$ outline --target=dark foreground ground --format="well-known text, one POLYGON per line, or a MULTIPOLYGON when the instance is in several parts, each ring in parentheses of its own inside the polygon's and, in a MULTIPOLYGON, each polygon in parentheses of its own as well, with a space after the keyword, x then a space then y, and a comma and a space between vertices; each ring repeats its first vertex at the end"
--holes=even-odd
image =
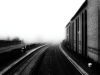
MULTIPOLYGON (((90 68, 86 67, 84 67, 83 62, 80 61, 80 59, 75 57, 73 53, 67 51, 69 50, 65 49, 61 49, 61 46, 57 45, 48 45, 44 46, 34 51, 28 56, 17 64, 15 65, 9 70, 2 75, 98 75, 96 74, 92 71, 90 71, 90 68), (84 69, 84 71, 88 73, 89 74, 83 73, 82 74, 83 70, 82 72, 78 69, 80 68, 76 68, 79 66, 84 69), (78 66, 73 63, 74 62, 75 62, 79 65, 78 66), (63 52, 61 51, 65 51, 65 54, 63 52), (67 53, 68 56, 66 56, 67 53), (72 60, 73 58, 73 62, 72 60)), ((23 55, 22 53, 21 55, 23 55)))

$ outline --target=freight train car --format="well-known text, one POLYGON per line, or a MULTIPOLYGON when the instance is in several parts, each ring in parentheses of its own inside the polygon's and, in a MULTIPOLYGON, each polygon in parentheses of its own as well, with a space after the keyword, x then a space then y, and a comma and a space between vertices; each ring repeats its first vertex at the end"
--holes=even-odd
POLYGON ((68 44, 67 45, 68 47, 77 53, 80 54, 85 57, 88 57, 94 60, 95 61, 100 63, 100 0, 86 0, 79 9, 76 14, 75 14, 67 25, 66 28, 66 40, 68 44))

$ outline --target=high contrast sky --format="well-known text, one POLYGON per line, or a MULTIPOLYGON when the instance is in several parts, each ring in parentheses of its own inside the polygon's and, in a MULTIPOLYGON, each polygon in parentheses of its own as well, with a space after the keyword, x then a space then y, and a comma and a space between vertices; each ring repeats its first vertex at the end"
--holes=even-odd
POLYGON ((61 40, 65 39, 65 27, 72 17, 83 3, 86 0, 0 0, 0 39, 7 38, 9 37, 10 38, 18 37, 28 42, 54 42, 52 43, 63 41, 61 40))

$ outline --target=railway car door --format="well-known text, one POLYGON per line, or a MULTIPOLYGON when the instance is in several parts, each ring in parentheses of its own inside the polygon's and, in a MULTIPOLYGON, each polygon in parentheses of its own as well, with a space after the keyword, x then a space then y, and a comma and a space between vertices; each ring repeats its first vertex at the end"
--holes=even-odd
POLYGON ((76 21, 76 53, 78 53, 77 46, 77 18, 76 21))
POLYGON ((78 16, 77 23, 77 48, 79 54, 79 18, 78 16))
POLYGON ((83 56, 87 56, 87 12, 86 9, 84 13, 82 13, 82 54, 83 56))
POLYGON ((74 21, 72 24, 72 50, 74 50, 74 21))
POLYGON ((76 20, 76 52, 79 53, 79 16, 76 20))

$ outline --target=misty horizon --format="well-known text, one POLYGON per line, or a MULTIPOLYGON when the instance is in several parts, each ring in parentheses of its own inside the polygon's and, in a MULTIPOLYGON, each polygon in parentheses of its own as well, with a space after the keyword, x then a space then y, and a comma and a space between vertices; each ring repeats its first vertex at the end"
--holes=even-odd
POLYGON ((38 1, 19 0, 15 1, 11 0, 7 1, 7 0, 5 1, 0 1, 0 11, 1 9, 0 16, 0 34, 0 40, 5 39, 12 39, 16 37, 20 38, 20 39, 25 41, 26 42, 45 42, 58 43, 65 39, 66 35, 65 37, 66 30, 65 32, 65 27, 71 18, 82 4, 84 1, 85 0, 81 0, 73 1, 73 4, 71 0, 69 1, 56 1, 58 0, 52 1, 54 0, 48 1, 44 0, 42 1, 38 0, 38 1), (75 6, 75 7, 72 6, 76 5, 75 6), (74 10, 69 10, 72 9, 74 10), (77 6, 76 4, 77 2, 77 6))

